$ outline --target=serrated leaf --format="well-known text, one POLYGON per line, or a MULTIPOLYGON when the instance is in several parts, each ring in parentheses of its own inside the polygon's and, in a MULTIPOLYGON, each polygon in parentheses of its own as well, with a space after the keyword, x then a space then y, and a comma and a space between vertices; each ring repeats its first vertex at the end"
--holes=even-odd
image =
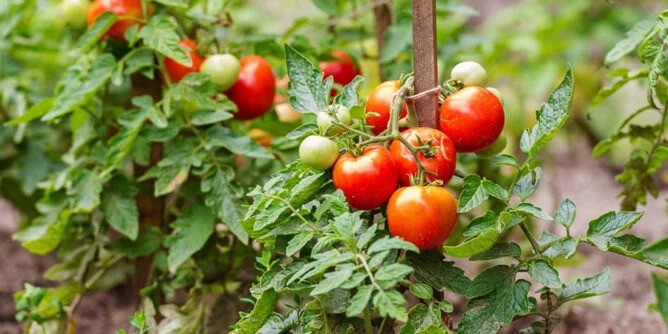
MULTIPOLYGON (((123 71, 124 75, 129 75, 145 69, 152 69, 154 65, 154 54, 152 50, 144 47, 132 50, 125 61, 125 67, 123 71)), ((150 71, 151 74, 149 78, 153 77, 152 71, 150 71)))
POLYGON ((386 33, 385 40, 386 45, 392 45, 392 47, 386 47, 381 50, 381 54, 379 60, 382 63, 387 63, 395 60, 399 54, 408 48, 412 45, 412 38, 413 38, 411 26, 412 25, 404 23, 402 24, 394 24, 390 26, 386 33))
POLYGON ((233 118, 233 114, 229 112, 222 110, 199 110, 192 115, 191 121, 193 125, 199 126, 217 123, 233 118))
POLYGON ((515 185, 512 190, 514 194, 518 195, 522 201, 523 201, 530 197, 536 190, 539 184, 542 177, 542 170, 539 166, 535 168, 530 170, 525 174, 521 176, 515 185))
POLYGON ((201 204, 196 204, 169 225, 175 230, 170 237, 165 241, 169 248, 167 259, 168 268, 171 273, 175 273, 177 268, 195 253, 202 248, 213 232, 215 223, 215 216, 210 209, 201 204))
POLYGON ((496 156, 491 159, 494 163, 515 166, 519 166, 517 159, 513 156, 505 154, 501 154, 496 156))
POLYGON ((305 231, 295 235, 288 243, 286 250, 286 256, 290 257, 297 253, 314 237, 313 232, 309 231, 305 231))
POLYGON ((73 48, 75 50, 79 53, 87 53, 100 39, 104 33, 108 31, 111 26, 118 21, 118 17, 113 13, 108 10, 97 17, 94 23, 79 39, 73 48))
POLYGON ((610 239, 620 232, 629 228, 634 224, 642 217, 643 213, 639 212, 609 212, 597 218, 589 223, 589 227, 587 231, 587 238, 597 247, 602 250, 607 250, 610 239))
POLYGON ((608 293, 612 287, 612 279, 609 268, 606 267, 602 272, 592 277, 581 279, 577 279, 576 282, 566 284, 562 289, 554 291, 559 299, 559 303, 563 303, 568 301, 600 295, 608 293))
POLYGON ((55 98, 45 98, 38 103, 34 105, 30 108, 24 113, 20 116, 12 119, 4 124, 6 126, 12 126, 21 124, 29 122, 33 120, 41 117, 54 107, 55 98))
POLYGON ((221 127, 211 127, 206 133, 207 142, 205 146, 208 150, 214 147, 222 147, 233 153, 253 158, 272 159, 273 155, 263 147, 258 144, 248 136, 235 136, 229 129, 221 127))
POLYGON ((473 261, 484 260, 488 260, 505 257, 519 257, 521 254, 521 249, 518 244, 513 243, 509 243, 502 242, 494 244, 490 249, 481 253, 474 255, 469 259, 473 261))
POLYGON ((288 93, 291 95, 289 99, 292 106, 298 111, 302 113, 316 113, 323 110, 327 105, 329 94, 329 90, 323 83, 323 76, 319 69, 315 66, 306 58, 286 43, 285 48, 287 73, 290 79, 288 85, 288 93))
POLYGON ((514 317, 526 314, 530 312, 530 304, 527 296, 531 283, 524 280, 519 280, 507 285, 501 287, 489 296, 482 297, 471 300, 468 304, 468 309, 463 315, 458 328, 458 333, 464 334, 473 333, 477 334, 496 333, 501 327, 510 323, 514 317))
POLYGON ((655 25, 656 19, 648 19, 636 23, 633 28, 626 33, 626 37, 618 42, 605 56, 604 63, 607 66, 619 60, 634 50, 645 38, 655 25))
POLYGON ((564 199, 560 204, 556 212, 554 217, 555 221, 562 225, 567 229, 571 227, 574 221, 576 213, 576 207, 574 203, 569 199, 564 199))
POLYGON ((508 192, 503 188, 499 185, 489 180, 484 179, 486 180, 482 180, 482 186, 485 192, 489 195, 498 199, 502 201, 506 201, 508 198, 508 192))
POLYGON ((132 240, 124 238, 119 238, 113 242, 108 247, 110 251, 132 258, 151 255, 160 248, 161 242, 161 233, 160 229, 154 226, 151 226, 142 230, 142 233, 138 234, 136 239, 132 240))
POLYGON ((661 315, 665 323, 668 325, 668 281, 661 278, 657 273, 652 273, 653 288, 657 299, 657 309, 661 315))
POLYGON ((415 296, 421 299, 428 299, 433 298, 433 290, 428 284, 422 283, 414 283, 416 284, 412 284, 409 288, 409 291, 415 296))
POLYGON ((520 141, 520 147, 522 151, 531 157, 535 156, 556 134, 566 121, 572 98, 574 85, 573 78, 572 69, 569 67, 563 80, 555 90, 550 95, 547 102, 543 104, 537 114, 537 123, 530 129, 525 130, 522 135, 520 141))
POLYGON ((483 202, 488 199, 488 195, 482 185, 482 180, 479 176, 475 175, 470 175, 465 177, 463 181, 462 190, 459 196, 458 203, 458 212, 467 212, 474 208, 479 206, 483 202))
POLYGON ((579 242, 576 238, 566 237, 565 238, 559 239, 552 242, 548 248, 543 250, 542 254, 546 257, 553 259, 560 256, 568 259, 574 255, 576 251, 579 242))
POLYGON ((166 57, 171 58, 180 64, 188 67, 192 65, 192 61, 185 49, 179 46, 180 37, 177 33, 178 29, 177 25, 165 15, 158 14, 151 17, 149 21, 139 32, 139 37, 143 39, 146 46, 156 51, 166 57))
POLYGON ((465 275, 463 270, 454 266, 454 262, 446 262, 442 254, 435 250, 428 250, 420 254, 410 253, 406 254, 407 263, 414 268, 414 275, 417 282, 425 283, 437 290, 441 291, 447 289, 461 295, 467 294, 471 284, 471 280, 465 275))
POLYGON ((506 265, 496 265, 496 266, 488 268, 476 276, 469 286, 469 288, 464 294, 467 298, 471 299, 488 295, 493 292, 509 285, 515 280, 517 271, 515 267, 511 267, 506 265))
POLYGON ((529 275, 535 279, 535 280, 544 285, 551 288, 560 288, 562 285, 558 272, 547 262, 541 259, 537 259, 527 263, 527 267, 529 275))
POLYGON ((357 91, 359 84, 363 82, 364 78, 360 76, 356 76, 352 81, 345 86, 339 94, 335 97, 334 102, 335 104, 342 105, 348 108, 351 108, 359 104, 360 104, 359 97, 357 91))
POLYGON ((308 123, 300 126, 293 130, 289 133, 286 136, 287 139, 292 140, 300 140, 300 141, 309 135, 317 133, 318 129, 317 125, 312 123, 308 123))
POLYGON ((373 290, 373 286, 369 285, 363 285, 358 288, 356 294, 351 298, 350 303, 346 310, 346 316, 350 317, 354 317, 362 313, 362 312, 367 306, 371 298, 373 290))
POLYGON ((664 269, 668 269, 668 238, 664 238, 648 246, 640 251, 640 255, 645 258, 647 262, 664 269))
POLYGON ((102 182, 97 175, 86 169, 80 169, 73 178, 73 187, 68 191, 68 195, 72 196, 73 204, 74 204, 73 208, 76 212, 89 213, 100 205, 100 194, 102 190, 102 182))
POLYGON ((230 183, 234 176, 234 172, 230 169, 219 169, 211 175, 203 180, 201 184, 201 191, 206 194, 204 203, 214 211, 217 217, 223 221, 234 235, 244 244, 248 244, 249 235, 238 222, 243 215, 240 208, 241 203, 238 203, 238 199, 235 193, 234 186, 230 183))
POLYGON ((111 227, 122 234, 133 240, 137 239, 139 225, 138 216, 138 210, 134 198, 138 191, 137 188, 122 179, 112 181, 112 186, 103 192, 101 206, 104 217, 111 227))
POLYGON ((552 221, 553 219, 552 217, 543 211, 538 207, 534 206, 533 204, 524 202, 525 203, 521 203, 515 207, 515 211, 528 215, 530 215, 537 218, 548 221, 552 221))
POLYGON ((180 8, 186 8, 189 6, 190 0, 152 0, 154 1, 162 4, 166 6, 180 8))
POLYGON ((439 327, 441 323, 441 316, 439 311, 433 312, 432 308, 420 303, 411 308, 408 314, 408 322, 403 326, 399 332, 399 334, 408 334, 423 333, 432 326, 439 327))
POLYGON ((399 238, 394 238, 386 237, 376 241, 368 248, 367 253, 372 254, 380 252, 394 249, 401 250, 406 250, 414 252, 419 254, 419 249, 413 244, 404 240, 399 238))
POLYGON ((273 311, 274 305, 278 297, 278 293, 272 289, 269 289, 264 291, 255 303, 252 311, 235 325, 236 328, 229 333, 234 334, 256 334, 258 331, 265 323, 273 311))
POLYGON ((387 290, 385 291, 378 291, 373 298, 373 304, 381 317, 388 317, 405 322, 407 319, 407 314, 405 308, 406 300, 402 294, 395 290, 387 290))
POLYGON ((456 257, 469 257, 486 251, 492 247, 497 241, 499 239, 500 233, 495 227, 487 230, 476 236, 458 245, 452 246, 444 246, 443 249, 449 255, 456 257))
POLYGON ((354 267, 344 267, 337 271, 325 274, 325 278, 311 291, 310 295, 315 296, 323 294, 332 291, 340 286, 352 275, 354 267))
POLYGON ((382 266, 375 274, 374 277, 378 284, 384 289, 388 289, 394 286, 398 281, 402 279, 413 271, 413 267, 399 263, 394 263, 386 266, 382 266))

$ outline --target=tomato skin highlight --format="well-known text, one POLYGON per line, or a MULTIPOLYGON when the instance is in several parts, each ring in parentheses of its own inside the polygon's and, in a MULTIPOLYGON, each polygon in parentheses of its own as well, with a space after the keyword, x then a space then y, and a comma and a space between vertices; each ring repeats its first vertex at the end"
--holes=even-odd
POLYGON ((399 237, 416 245, 421 251, 438 247, 450 236, 456 224, 457 218, 456 201, 450 192, 443 187, 431 186, 411 186, 398 189, 390 198, 387 209, 387 223, 391 235, 399 237))
POLYGON ((365 148, 362 154, 356 157, 349 152, 347 152, 340 156, 334 165, 333 170, 333 183, 336 188, 342 190, 349 204, 356 209, 368 210, 373 209, 385 204, 397 187, 398 181, 398 171, 389 151, 381 145, 372 145, 365 148))
POLYGON ((248 120, 260 117, 271 109, 276 91, 275 78, 271 67, 267 61, 262 57, 254 55, 244 57, 240 59, 240 70, 238 78, 232 87, 224 93, 237 105, 238 110, 234 115, 234 119, 244 120, 248 120))
POLYGON ((458 152, 476 152, 484 149, 491 145, 499 136, 503 130, 505 118, 502 104, 494 94, 485 88, 474 86, 470 86, 454 93, 447 97, 440 108, 440 130, 452 139, 458 152))
MULTIPOLYGON (((437 149, 433 156, 426 156, 421 152, 417 153, 419 161, 421 162, 427 172, 425 175, 426 180, 431 182, 439 180, 446 184, 450 181, 455 172, 456 160, 456 152, 455 147, 452 141, 449 137, 439 130, 425 127, 418 127, 406 130, 401 133, 402 137, 415 147, 419 146, 418 137, 424 145, 431 140, 431 146, 437 149)), ((399 174, 399 181, 402 186, 410 186, 410 176, 416 177, 418 173, 417 163, 408 148, 399 141, 395 140, 391 142, 390 151, 396 163, 399 174)))
POLYGON ((185 39, 179 42, 179 46, 186 49, 186 51, 192 62, 192 66, 186 66, 182 64, 171 58, 165 58, 164 62, 166 70, 169 76, 170 82, 177 83, 185 76, 190 73, 199 72, 203 59, 197 54, 196 49, 196 45, 194 41, 189 39, 185 39))
MULTIPOLYGON (((320 70, 323 72, 323 79, 327 79, 329 76, 333 76, 333 81, 338 84, 344 86, 348 84, 358 75, 360 75, 360 71, 355 64, 352 58, 345 52, 338 50, 334 50, 329 53, 336 60, 327 61, 323 61, 319 63, 320 70)), ((332 97, 336 94, 336 90, 332 89, 331 93, 332 97)))
MULTIPOLYGON (((95 0, 91 5, 88 11, 87 18, 88 26, 92 26, 100 15, 106 12, 112 12, 120 19, 112 25, 105 33, 103 36, 125 41, 125 31, 130 27, 140 23, 136 20, 143 20, 144 18, 142 9, 141 0, 95 0)), ((153 7, 149 6, 149 13, 153 7)))
MULTIPOLYGON (((379 114, 374 116, 367 116, 366 121, 368 125, 373 127, 372 132, 377 135, 386 130, 390 119, 392 102, 394 95, 398 92, 401 87, 400 81, 394 80, 396 81, 387 81, 380 84, 373 90, 368 99, 365 109, 365 113, 369 113, 371 112, 379 114)), ((399 117, 402 118, 406 116, 408 112, 405 102, 404 103, 399 117)))

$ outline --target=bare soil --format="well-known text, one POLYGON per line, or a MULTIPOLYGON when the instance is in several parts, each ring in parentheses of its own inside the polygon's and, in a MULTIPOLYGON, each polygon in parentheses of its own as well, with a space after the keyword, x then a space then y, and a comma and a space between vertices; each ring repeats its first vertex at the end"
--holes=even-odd
MULTIPOLYGON (((661 270, 614 254, 606 254, 586 245, 579 248, 585 262, 574 268, 561 268, 562 280, 571 281, 577 278, 597 273, 609 266, 613 275, 613 291, 608 295, 574 303, 564 306, 562 323, 555 333, 642 333, 659 334, 668 332, 658 313, 647 310, 647 305, 656 302, 651 286, 650 273, 661 270)), ((586 145, 582 145, 582 138, 575 137, 554 143, 551 156, 545 156, 546 164, 541 190, 536 196, 535 204, 552 211, 562 198, 569 198, 577 204, 577 215, 572 234, 583 235, 586 231, 588 221, 608 211, 618 209, 620 186, 614 182, 615 172, 605 165, 592 159, 586 145)), ((10 238, 18 223, 19 217, 7 203, 0 201, 0 286, 0 334, 14 334, 22 331, 14 319, 13 292, 21 288, 26 281, 36 285, 50 285, 40 274, 56 261, 53 256, 39 257, 28 253, 10 238)), ((122 287, 109 292, 92 294, 84 299, 77 312, 78 326, 77 333, 114 333, 118 329, 129 327, 127 318, 133 312, 128 290, 122 287)), ((668 235, 668 216, 665 210, 667 192, 663 192, 659 199, 651 199, 645 208, 646 212, 641 221, 631 231, 653 242, 668 235)), ((559 234, 558 225, 550 229, 559 234)), ((519 324, 508 330, 514 333, 519 324)))

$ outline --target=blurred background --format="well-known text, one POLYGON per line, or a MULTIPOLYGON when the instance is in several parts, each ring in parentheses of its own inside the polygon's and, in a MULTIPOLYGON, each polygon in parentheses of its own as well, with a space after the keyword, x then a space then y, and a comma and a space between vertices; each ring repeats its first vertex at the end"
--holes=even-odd
MULTIPOLYGON (((488 70, 490 84, 503 92, 507 120, 508 150, 516 150, 521 131, 534 123, 536 111, 570 64, 574 70, 576 85, 571 118, 542 158, 544 166, 543 185, 537 205, 553 210, 562 198, 569 198, 577 204, 578 211, 573 233, 585 234, 587 222, 605 212, 620 209, 622 187, 615 179, 631 156, 635 143, 621 140, 604 156, 593 158, 592 151, 596 143, 611 136, 627 116, 646 104, 645 86, 641 83, 628 85, 597 105, 592 104, 598 91, 611 82, 607 76, 611 69, 604 67, 604 56, 636 22, 654 17, 667 6, 659 1, 543 0, 451 1, 439 0, 437 21, 439 69, 443 81, 454 64, 463 60, 476 60, 488 70)), ((314 55, 325 53, 334 44, 353 55, 367 79, 362 89, 363 95, 383 79, 394 78, 411 71, 411 4, 410 0, 378 1, 357 0, 352 7, 339 8, 324 1, 288 0, 231 1, 228 8, 234 21, 226 36, 232 46, 253 48, 256 53, 273 54, 276 74, 284 74, 280 44, 287 42, 314 55), (379 51, 374 24, 373 3, 391 3, 393 18, 383 48, 379 51)), ((19 325, 14 320, 13 292, 22 288, 25 282, 47 286, 51 284, 40 275, 55 262, 56 255, 41 257, 31 255, 10 238, 22 221, 34 214, 33 204, 40 195, 39 183, 47 173, 58 169, 67 138, 58 128, 33 122, 19 127, 0 127, 0 278, 0 333, 20 333, 19 325)), ((45 96, 50 96, 65 67, 74 61, 66 52, 85 30, 85 19, 66 20, 61 0, 3 0, 0 6, 0 123, 22 113, 45 96), (8 20, 11 4, 27 3, 17 22, 8 20)), ((658 313, 647 310, 647 305, 655 301, 650 279, 651 267, 613 254, 604 254, 584 245, 575 260, 561 265, 568 267, 565 280, 596 273, 609 265, 614 275, 613 291, 609 295, 567 306, 563 323, 556 332, 571 333, 668 333, 658 313)), ((80 309, 80 331, 93 333, 95 328, 122 328, 133 310, 127 290, 121 287, 108 292, 101 292, 85 300, 80 309)), ((633 232, 651 243, 668 235, 664 171, 656 173, 657 197, 648 196, 646 203, 637 207, 646 213, 633 232)), ((656 123, 659 117, 649 114, 634 119, 638 125, 656 123)), ((622 63, 631 68, 639 66, 630 58, 622 63)))

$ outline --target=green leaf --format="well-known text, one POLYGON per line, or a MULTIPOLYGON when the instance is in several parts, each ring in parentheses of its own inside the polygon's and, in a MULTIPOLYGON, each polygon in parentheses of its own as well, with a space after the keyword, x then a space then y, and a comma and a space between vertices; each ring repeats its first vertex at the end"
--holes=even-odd
POLYGON ((229 112, 222 110, 199 110, 192 115, 191 121, 193 125, 199 126, 213 124, 221 122, 233 118, 233 114, 229 112))
POLYGON ((518 244, 513 243, 509 243, 502 242, 494 244, 490 249, 481 253, 474 255, 469 259, 473 261, 484 260, 488 260, 505 257, 513 257, 518 258, 521 254, 521 249, 518 244))
POLYGON ((384 63, 388 63, 396 60, 396 59, 401 53, 412 45, 412 37, 413 39, 411 24, 394 24, 390 26, 386 33, 385 40, 386 45, 392 45, 392 47, 384 48, 381 51, 379 62, 384 63))
POLYGON ((273 155, 263 147, 258 144, 248 136, 235 136, 229 129, 221 127, 212 127, 206 132, 207 142, 205 146, 209 150, 215 147, 222 147, 232 152, 233 153, 253 158, 273 159, 273 155))
POLYGON ((112 186, 103 192, 101 206, 104 217, 111 227, 122 234, 133 240, 137 239, 139 225, 138 216, 138 211, 137 206, 134 200, 134 196, 138 193, 138 189, 124 179, 120 178, 111 182, 112 186))
POLYGON ((574 203, 569 199, 564 199, 560 204, 558 208, 554 218, 556 222, 557 222, 566 228, 569 229, 572 225, 574 221, 576 213, 576 207, 574 203))
POLYGON ((29 108, 25 113, 18 117, 14 118, 9 121, 5 123, 5 126, 12 126, 21 124, 29 122, 33 120, 41 117, 54 107, 55 98, 45 98, 38 103, 29 108))
MULTIPOLYGON (((560 256, 568 259, 574 255, 577 249, 578 244, 579 240, 571 237, 566 237, 558 240, 554 237, 555 240, 551 240, 552 242, 548 248, 543 250, 542 254, 548 258, 553 259, 560 256)), ((548 243, 547 242, 543 243, 539 242, 542 246, 548 243)), ((544 232, 544 236, 547 232, 544 232)), ((541 241, 543 238, 541 236, 541 241)))
POLYGON ((63 307, 70 304, 79 293, 83 292, 83 287, 77 282, 71 283, 54 288, 47 289, 47 293, 41 301, 40 301, 36 311, 40 316, 47 319, 55 317, 60 315, 63 307))
POLYGON ((201 191, 206 194, 204 203, 214 211, 217 217, 225 223, 233 234, 244 244, 248 244, 249 236, 248 234, 239 223, 240 218, 243 216, 240 208, 241 204, 237 198, 235 186, 231 184, 234 178, 234 171, 229 168, 219 169, 201 182, 201 191))
POLYGON ((489 180, 484 179, 486 180, 482 180, 482 187, 487 194, 500 200, 505 202, 508 198, 508 192, 503 188, 499 185, 489 180))
POLYGON ((98 16, 94 23, 79 39, 73 48, 77 52, 82 54, 88 52, 99 41, 102 36, 112 25, 118 21, 118 17, 114 13, 107 11, 98 16))
POLYGON ((412 284, 409 288, 410 292, 418 298, 423 299, 429 299, 433 298, 433 289, 428 284, 422 283, 414 283, 416 284, 412 284))
POLYGON ((597 218, 589 223, 589 227, 587 231, 587 238, 598 248, 605 251, 607 250, 611 239, 620 232, 629 228, 634 224, 642 217, 643 213, 639 212, 629 212, 624 211, 620 212, 609 212, 597 218))
POLYGON ((52 108, 42 118, 43 121, 49 121, 60 117, 72 111, 77 107, 83 105, 86 101, 97 93, 109 80, 113 72, 117 65, 112 54, 105 53, 97 57, 85 70, 80 66, 72 66, 59 84, 63 87, 58 93, 52 108))
MULTIPOLYGON (((145 123, 148 118, 149 109, 143 108, 138 110, 129 111, 119 118, 119 122, 122 126, 121 130, 108 141, 108 148, 105 154, 105 168, 100 175, 103 179, 119 166, 132 150, 135 141, 145 123)), ((152 105, 152 100, 148 97, 137 97, 133 99, 133 104, 142 106, 152 105)))
POLYGON ((604 61, 605 66, 609 66, 613 63, 618 61, 628 54, 632 52, 645 38, 654 27, 656 20, 654 19, 648 19, 636 23, 633 28, 626 33, 626 37, 618 42, 606 55, 604 61))
POLYGON ((542 171, 540 167, 536 167, 525 174, 521 176, 515 185, 512 190, 514 194, 517 194, 520 198, 523 201, 530 197, 536 190, 539 184, 542 177, 542 171))
POLYGON ((482 185, 482 180, 479 176, 475 175, 469 175, 464 178, 461 192, 458 201, 458 212, 467 212, 474 208, 478 207, 481 203, 488 199, 488 194, 485 190, 482 185))
POLYGON ((497 221, 499 221, 499 216, 493 211, 489 210, 482 215, 474 218, 466 227, 462 235, 465 237, 473 237, 481 234, 490 229, 495 229, 497 226, 497 221))
POLYGON ((662 316, 664 321, 668 326, 668 282, 660 277, 656 273, 652 273, 652 278, 654 290, 655 294, 657 298, 657 302, 658 310, 662 316))
POLYGON ((505 265, 499 265, 492 267, 485 270, 481 273, 472 281, 464 295, 470 299, 485 296, 499 289, 506 287, 512 283, 515 279, 517 271, 516 267, 512 267, 505 265))
POLYGON ((288 243, 286 250, 286 256, 290 257, 299 252, 314 236, 313 232, 309 231, 304 231, 294 236, 288 243))
POLYGON ((274 305, 278 297, 278 293, 272 289, 268 289, 263 292, 254 305, 253 310, 245 317, 236 324, 234 329, 229 333, 234 334, 255 334, 264 324, 269 318, 273 311, 274 305))
POLYGON ((158 14, 151 17, 150 21, 139 31, 139 37, 143 39, 146 46, 156 51, 166 57, 171 58, 180 64, 187 66, 192 66, 192 61, 184 48, 178 45, 180 38, 177 33, 178 29, 177 25, 167 16, 162 14, 158 14))
POLYGON ((300 126, 290 132, 286 135, 286 138, 290 140, 297 140, 301 141, 309 135, 318 133, 318 128, 316 124, 311 123, 307 123, 300 126))
POLYGON ((323 83, 323 76, 319 69, 315 66, 307 59, 288 44, 285 47, 287 72, 289 77, 288 92, 290 95, 290 103, 296 110, 302 113, 316 113, 323 110, 328 105, 329 91, 323 83))
POLYGON ((124 238, 119 238, 110 244, 108 248, 112 252, 132 258, 151 255, 160 248, 161 242, 161 233, 160 229, 154 226, 151 226, 142 230, 142 233, 138 234, 136 239, 132 240, 124 238))
POLYGON ((505 154, 495 156, 491 160, 497 164, 501 164, 515 166, 519 166, 517 159, 513 156, 505 154))
POLYGON ((178 8, 188 8, 190 0, 153 0, 166 6, 178 8))
POLYGON ((412 252, 419 253, 419 249, 415 245, 411 243, 395 237, 395 238, 386 237, 376 241, 368 248, 367 253, 371 255, 372 254, 380 252, 394 249, 401 250, 407 250, 412 252))
POLYGON ((123 72, 126 76, 137 72, 141 70, 150 69, 150 74, 149 78, 153 78, 154 57, 154 53, 151 49, 142 47, 142 48, 133 49, 125 61, 125 68, 123 72))
POLYGON ((668 269, 668 238, 663 238, 665 239, 660 240, 645 248, 640 251, 640 255, 646 259, 650 263, 656 266, 660 267, 664 269, 668 269))
POLYGON ((650 64, 648 76, 648 81, 647 100, 651 106, 658 109, 658 106, 654 100, 654 96, 659 79, 663 72, 664 68, 664 61, 665 55, 663 51, 665 43, 661 44, 654 40, 648 40, 646 48, 644 42, 639 51, 641 62, 650 64))
POLYGON ((409 266, 399 263, 394 263, 386 266, 382 266, 375 274, 374 277, 378 284, 384 289, 388 289, 394 286, 399 281, 412 272, 413 268, 409 266))
POLYGON ((527 263, 527 267, 529 275, 533 277, 535 280, 544 285, 551 288, 560 288, 562 285, 558 272, 546 261, 541 259, 537 259, 527 263))
POLYGON ((73 176, 73 188, 68 191, 68 195, 72 196, 74 203, 73 208, 75 212, 88 213, 92 211, 100 205, 100 194, 102 190, 102 182, 97 175, 86 169, 81 169, 73 176))
POLYGON ((329 0, 312 0, 313 4, 319 9, 332 16, 335 16, 339 14, 337 7, 337 1, 329 0))
POLYGON ((515 211, 538 218, 544 220, 548 221, 552 221, 553 219, 551 216, 544 212, 539 208, 530 203, 529 203, 523 202, 525 203, 520 203, 515 209, 515 211))
POLYGON ((350 299, 350 303, 346 310, 346 316, 350 317, 354 317, 362 313, 367 306, 371 298, 373 290, 373 286, 369 285, 364 285, 359 287, 356 294, 350 299))
POLYGON ((356 76, 349 84, 345 86, 339 94, 335 97, 334 102, 335 104, 342 105, 348 108, 351 108, 361 103, 358 96, 357 91, 359 84, 363 82, 364 78, 360 76, 356 76))
POLYGON ((483 231, 484 232, 456 246, 444 246, 443 249, 449 255, 456 257, 469 257, 486 251, 492 247, 497 241, 499 239, 500 233, 498 229, 494 228, 483 231))
POLYGON ((385 291, 378 291, 373 298, 373 304, 381 317, 388 317, 405 322, 407 319, 407 314, 405 309, 406 301, 402 294, 395 290, 387 290, 385 291))
POLYGON ((523 132, 520 141, 520 149, 530 157, 535 156, 556 134, 566 121, 572 98, 574 85, 572 71, 569 67, 565 77, 558 87, 552 92, 547 102, 543 104, 537 114, 537 122, 532 129, 528 129, 523 132))
POLYGON ((567 284, 561 289, 555 291, 560 303, 562 303, 573 300, 591 297, 608 293, 612 287, 612 278, 610 274, 609 268, 606 267, 602 272, 594 276, 582 279, 577 279, 576 282, 567 284))
POLYGON ((167 260, 170 273, 175 273, 177 268, 195 253, 202 248, 213 232, 215 223, 215 216, 208 208, 200 204, 196 204, 169 225, 175 230, 172 235, 165 241, 169 248, 167 260))
POLYGON ((433 326, 440 327, 441 321, 441 316, 440 311, 424 304, 419 303, 412 308, 411 309, 408 314, 408 320, 405 326, 403 326, 399 332, 401 334, 405 334, 424 333, 425 330, 433 326))
POLYGON ((468 309, 463 315, 458 328, 458 333, 463 334, 473 333, 478 334, 493 333, 497 333, 501 327, 510 323, 514 317, 526 314, 530 312, 530 303, 527 296, 531 283, 524 280, 519 280, 507 285, 501 286, 491 295, 474 299, 468 302, 468 309))
POLYGON ((311 291, 311 296, 315 296, 323 294, 331 291, 341 286, 353 273, 354 267, 348 266, 337 271, 328 273, 325 274, 325 278, 311 291))
POLYGON ((435 289, 440 291, 446 289, 461 295, 467 294, 471 284, 471 280, 465 275, 463 270, 454 266, 454 262, 445 262, 442 254, 436 250, 428 250, 419 254, 411 253, 406 254, 407 263, 414 268, 414 275, 417 282, 428 284, 435 289))

